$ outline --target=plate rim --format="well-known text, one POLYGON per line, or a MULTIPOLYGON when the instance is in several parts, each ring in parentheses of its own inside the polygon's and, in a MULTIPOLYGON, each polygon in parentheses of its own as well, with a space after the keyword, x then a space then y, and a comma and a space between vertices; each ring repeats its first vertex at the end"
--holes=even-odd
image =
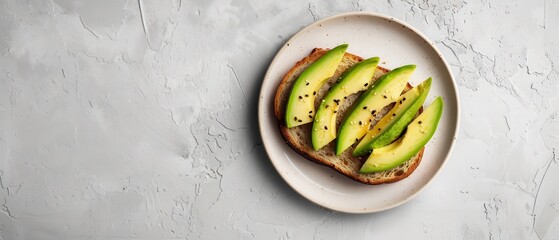
POLYGON ((454 149, 460 129, 461 107, 459 93, 455 78, 450 66, 439 49, 435 46, 434 42, 429 39, 421 32, 404 21, 391 16, 375 12, 363 11, 352 11, 333 15, 313 22, 307 25, 303 28, 297 31, 294 35, 284 42, 282 47, 278 51, 269 65, 264 76, 259 93, 258 104, 258 122, 260 135, 265 151, 275 170, 290 187, 301 196, 313 203, 328 209, 344 213, 363 214, 379 212, 391 209, 399 206, 411 200, 421 193, 440 173, 447 163, 454 149), (263 135, 263 122, 266 117, 264 113, 266 107, 263 100, 266 95, 263 87, 266 81, 271 81, 270 74, 271 66, 275 65, 282 54, 286 49, 291 41, 306 33, 307 30, 315 26, 333 19, 347 17, 350 16, 362 16, 373 17, 393 21, 407 28, 412 31, 424 40, 435 52, 438 55, 450 77, 452 87, 454 91, 454 99, 456 102, 456 127, 452 136, 452 141, 448 150, 444 156, 444 160, 431 177, 421 186, 404 199, 392 203, 380 208, 370 208, 352 211, 351 209, 343 209, 320 202, 316 201, 299 189, 290 181, 288 176, 280 170, 271 155, 263 135))

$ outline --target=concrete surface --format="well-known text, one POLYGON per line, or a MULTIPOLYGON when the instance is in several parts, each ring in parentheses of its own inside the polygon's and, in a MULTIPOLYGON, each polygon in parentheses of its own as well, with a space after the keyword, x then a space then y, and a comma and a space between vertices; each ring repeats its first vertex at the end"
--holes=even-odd
POLYGON ((71 0, 29 1, 2 0, 0 7, 0 239, 559 239, 559 1, 517 1, 466 0, 462 1, 341 1, 294 0, 284 1, 121 0, 75 1, 71 0), (412 201, 395 209, 376 214, 354 215, 332 212, 310 203, 290 189, 274 170, 262 147, 257 126, 256 110, 258 91, 267 66, 281 45, 298 30, 318 19, 348 11, 370 11, 383 13, 406 21, 433 40, 451 64, 459 86, 463 114, 459 140, 451 159, 430 187, 412 201))

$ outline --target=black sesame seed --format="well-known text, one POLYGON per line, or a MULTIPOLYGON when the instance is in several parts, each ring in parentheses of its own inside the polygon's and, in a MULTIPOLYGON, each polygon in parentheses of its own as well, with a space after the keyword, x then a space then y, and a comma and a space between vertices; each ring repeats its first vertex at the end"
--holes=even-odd
POLYGON ((347 96, 344 96, 344 99, 347 99, 347 96))
POLYGON ((310 110, 312 111, 309 111, 309 115, 310 114, 314 111, 310 110))
POLYGON ((302 120, 298 120, 298 122, 302 122, 302 120))
POLYGON ((396 116, 395 112, 394 114, 393 112, 392 116, 396 116))
POLYGON ((359 125, 362 125, 362 121, 359 121, 359 125))
POLYGON ((402 100, 401 101, 400 99, 399 104, 402 104, 402 100))
POLYGON ((403 100, 404 101, 407 99, 404 97, 403 100))
POLYGON ((306 85, 309 85, 309 82, 307 82, 306 85))
POLYGON ((328 108, 329 106, 330 105, 325 105, 325 108, 328 108))
POLYGON ((335 110, 334 113, 337 113, 337 110, 335 110))
POLYGON ((356 142, 360 140, 358 138, 354 139, 356 140, 356 142))
POLYGON ((312 115, 309 115, 309 118, 312 118, 312 115))
POLYGON ((305 97, 309 97, 309 95, 307 94, 305 94, 305 97))
POLYGON ((386 99, 388 97, 385 95, 382 96, 386 99))
POLYGON ((326 126, 323 127, 325 128, 323 129, 328 130, 328 127, 326 126))
POLYGON ((301 96, 299 96, 299 99, 303 99, 303 97, 301 96))
POLYGON ((417 122, 420 124, 422 124, 422 121, 417 122))
POLYGON ((381 129, 382 128, 378 128, 379 132, 381 129))
POLYGON ((368 86, 368 83, 365 83, 364 85, 365 87, 368 86))
POLYGON ((367 109, 367 106, 364 106, 363 109, 367 109))
POLYGON ((376 112, 376 110, 372 110, 372 112, 370 112, 374 115, 376 112))
POLYGON ((297 121, 297 117, 294 117, 294 120, 297 121))
POLYGON ((315 92, 314 90, 313 95, 316 95, 316 91, 315 92))

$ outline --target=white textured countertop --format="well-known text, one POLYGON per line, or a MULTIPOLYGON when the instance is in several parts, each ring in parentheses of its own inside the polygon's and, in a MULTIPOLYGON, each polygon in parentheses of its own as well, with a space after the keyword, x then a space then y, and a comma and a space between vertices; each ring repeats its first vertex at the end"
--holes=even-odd
POLYGON ((9 0, 0 2, 0 225, 0 239, 373 239, 559 239, 559 18, 559 2, 553 0, 537 1, 423 1, 298 1, 171 1, 123 0, 77 1, 68 0, 28 1, 9 0), (374 11, 404 20, 433 40, 451 65, 459 87, 462 111, 460 134, 454 152, 442 172, 424 192, 403 206, 376 214, 355 215, 333 212, 315 205, 294 192, 278 175, 264 151, 257 126, 257 99, 263 76, 271 60, 282 44, 301 28, 321 18, 348 11, 374 11))

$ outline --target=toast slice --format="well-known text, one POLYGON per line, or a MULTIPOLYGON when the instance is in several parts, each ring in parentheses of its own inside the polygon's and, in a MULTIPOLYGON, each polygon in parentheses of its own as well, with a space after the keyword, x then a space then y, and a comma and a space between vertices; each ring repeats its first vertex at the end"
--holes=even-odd
MULTIPOLYGON (((396 168, 382 172, 362 174, 359 170, 367 158, 367 156, 361 157, 353 157, 352 153, 357 143, 350 147, 339 156, 335 154, 335 141, 333 141, 318 151, 312 148, 311 139, 311 133, 312 123, 291 128, 287 128, 284 118, 286 106, 292 86, 297 78, 307 67, 325 54, 329 49, 314 48, 309 55, 295 64, 287 73, 282 80, 278 87, 274 101, 274 112, 277 119, 279 128, 283 137, 288 145, 294 150, 306 158, 316 163, 327 166, 340 173, 356 181, 366 184, 370 184, 374 185, 378 184, 395 182, 405 178, 411 174, 418 166, 423 156, 424 148, 416 155, 396 168)), ((315 105, 318 109, 320 102, 330 88, 341 75, 345 71, 355 64, 363 60, 363 58, 346 52, 333 77, 327 81, 317 94, 315 105)), ((341 106, 338 111, 337 126, 338 128, 346 112, 357 99, 362 92, 349 96, 341 106)), ((373 126, 379 120, 395 105, 391 104, 383 109, 373 122, 373 126)), ((374 76, 375 80, 390 71, 389 70, 378 66, 374 76)), ((412 88, 409 82, 404 92, 412 88)))

